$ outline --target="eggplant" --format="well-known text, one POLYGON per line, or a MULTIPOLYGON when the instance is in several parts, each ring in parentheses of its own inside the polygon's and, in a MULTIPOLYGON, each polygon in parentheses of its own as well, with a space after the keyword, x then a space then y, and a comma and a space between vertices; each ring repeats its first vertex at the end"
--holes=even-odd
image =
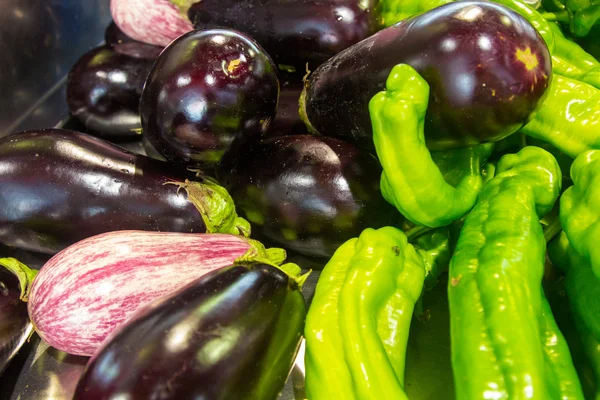
POLYGON ((263 135, 276 112, 279 93, 279 84, 276 68, 268 54, 247 35, 229 29, 214 29, 193 31, 180 37, 166 47, 156 61, 149 75, 141 97, 140 109, 142 120, 143 133, 153 147, 169 162, 207 166, 216 164, 235 138, 240 136, 257 137, 263 135))
POLYGON ((280 74, 280 92, 277 110, 276 114, 273 120, 269 125, 266 134, 263 138, 290 135, 300 135, 309 133, 304 123, 300 117, 298 109, 298 105, 303 86, 300 80, 282 78, 283 74, 280 74))
POLYGON ((28 250, 53 254, 82 239, 102 233, 121 230, 169 231, 198 233, 213 232, 249 234, 248 222, 236 216, 234 203, 226 190, 210 179, 202 182, 186 180, 186 171, 178 170, 163 162, 129 152, 115 145, 89 135, 60 129, 44 129, 17 133, 0 139, 0 242, 28 250))
POLYGON ((374 152, 368 103, 375 94, 385 89, 386 80, 394 65, 404 63, 414 67, 430 86, 430 99, 424 123, 426 144, 430 150, 441 150, 497 141, 515 132, 527 123, 544 100, 552 75, 550 54, 545 43, 535 28, 517 13, 500 4, 482 1, 460 1, 443 5, 382 30, 331 58, 310 74, 307 80, 300 104, 302 116, 310 131, 341 138, 374 152))
POLYGON ((0 374, 4 371, 9 363, 33 332, 33 327, 29 319, 27 311, 27 298, 26 294, 29 290, 29 286, 36 275, 37 271, 31 270, 14 258, 0 258, 0 374))
POLYGON ((171 0, 110 0, 110 9, 113 20, 120 29, 128 36, 137 41, 164 47, 168 45, 171 41, 193 29, 192 25, 180 8, 181 4, 186 2, 171 0))
POLYGON ((89 362, 76 388, 74 400, 90 400, 114 398, 140 399, 209 399, 213 400, 238 399, 275 400, 283 388, 300 344, 306 313, 305 302, 300 290, 299 278, 292 278, 285 272, 271 265, 262 263, 240 263, 211 272, 172 295, 165 297, 140 311, 111 336, 89 362))
POLYGON ((91 50, 82 56, 71 69, 67 81, 67 102, 71 116, 81 122, 89 133, 114 141, 140 138, 139 130, 141 126, 139 107, 140 98, 145 81, 156 58, 162 49, 158 47, 134 42, 128 42, 109 46, 102 46, 91 50))
POLYGON ((276 64, 286 71, 295 71, 304 76, 306 68, 313 69, 331 57, 348 47, 364 39, 383 27, 379 12, 379 0, 360 1, 356 0, 250 0, 203 0, 195 3, 188 9, 188 16, 196 29, 223 27, 239 30, 253 37, 273 58, 276 64))
POLYGON ((113 46, 119 44, 134 42, 141 43, 133 39, 123 32, 117 25, 113 20, 107 27, 105 31, 105 43, 110 46, 113 46))
POLYGON ((240 256, 247 260, 254 258, 268 259, 272 262, 280 263, 287 257, 282 249, 265 249, 261 243, 238 235, 224 234, 196 234, 167 232, 119 231, 106 233, 82 240, 60 252, 43 265, 29 292, 28 312, 37 332, 43 340, 55 348, 70 354, 91 356, 106 337, 140 308, 161 297, 172 293, 209 272, 233 264, 240 256))
POLYGON ((330 257, 339 246, 368 227, 375 228, 400 222, 401 218, 397 210, 383 199, 380 189, 381 166, 375 157, 351 144, 338 139, 308 135, 292 135, 273 138, 243 146, 226 154, 218 172, 219 180, 227 189, 234 200, 240 213, 252 223, 254 231, 287 249, 312 257, 330 257))

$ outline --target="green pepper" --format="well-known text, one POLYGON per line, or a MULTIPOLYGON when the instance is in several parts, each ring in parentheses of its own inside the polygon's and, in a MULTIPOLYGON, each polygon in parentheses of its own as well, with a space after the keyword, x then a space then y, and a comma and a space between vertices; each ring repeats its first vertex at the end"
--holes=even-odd
POLYGON ((305 365, 307 395, 310 400, 327 399, 363 400, 391 398, 400 400, 407 399, 404 389, 404 372, 407 340, 414 306, 421 293, 426 270, 421 259, 402 231, 392 227, 385 227, 377 230, 368 228, 357 238, 350 239, 339 248, 322 271, 307 317, 305 331, 306 344, 305 365))
POLYGON ((427 147, 424 138, 424 120, 429 98, 429 84, 408 64, 398 64, 391 70, 386 82, 386 90, 374 95, 369 104, 369 110, 373 128, 373 139, 378 157, 383 169, 380 185, 383 197, 392 204, 408 219, 417 224, 432 227, 444 226, 464 216, 473 206, 483 183, 482 168, 493 149, 493 144, 485 144, 461 150, 463 154, 455 160, 461 163, 459 181, 454 186, 447 182, 427 147))
POLYGON ((555 75, 548 89, 548 94, 542 106, 534 115, 533 119, 521 129, 521 132, 533 138, 539 139, 551 144, 562 152, 574 158, 581 153, 591 149, 600 148, 600 91, 592 86, 580 81, 558 75, 555 75))
POLYGON ((564 285, 565 291, 568 297, 572 312, 581 320, 584 325, 586 330, 592 334, 596 340, 600 340, 600 279, 594 275, 590 263, 578 254, 569 241, 568 237, 564 231, 548 244, 548 255, 554 266, 560 269, 564 274, 564 285))
POLYGON ((576 37, 586 37, 597 23, 600 18, 600 4, 595 0, 556 0, 545 2, 544 5, 550 12, 542 14, 546 19, 568 25, 569 30, 572 35, 576 37))
POLYGON ((566 234, 563 232, 548 244, 548 256, 554 266, 561 270, 564 274, 563 284, 569 303, 576 331, 579 337, 584 352, 589 361, 595 376, 596 397, 600 398, 600 319, 600 281, 593 273, 591 266, 578 254, 570 243, 566 234))
POLYGON ((466 218, 454 253, 450 263, 448 291, 451 322, 451 346, 456 398, 461 400, 490 398, 499 399, 582 399, 583 393, 567 345, 554 320, 542 290, 546 245, 540 218, 553 208, 561 188, 561 171, 554 157, 542 148, 528 146, 513 154, 507 154, 499 160, 495 176, 483 186, 476 205, 466 218))
POLYGON ((600 278, 600 150, 590 150, 579 155, 572 164, 570 172, 573 185, 564 191, 560 203, 560 219, 563 229, 572 245, 585 261, 590 264, 595 275, 600 278))
POLYGON ((556 23, 549 23, 548 26, 554 37, 554 48, 552 52, 553 73, 566 77, 578 80, 600 89, 600 63, 591 55, 587 52, 578 44, 566 38, 556 23))

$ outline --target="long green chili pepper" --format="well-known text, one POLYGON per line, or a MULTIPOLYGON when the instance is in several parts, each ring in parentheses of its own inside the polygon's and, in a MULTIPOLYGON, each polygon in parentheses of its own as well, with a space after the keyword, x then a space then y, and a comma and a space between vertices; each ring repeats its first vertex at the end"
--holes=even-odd
POLYGON ((541 148, 525 147, 516 154, 508 154, 499 159, 496 174, 481 190, 477 204, 466 219, 450 264, 448 292, 450 306, 451 328, 452 362, 455 379, 456 398, 462 400, 487 398, 504 399, 583 399, 581 387, 566 344, 551 315, 542 290, 546 246, 540 218, 553 207, 561 188, 561 171, 553 156, 541 148))
POLYGON ((311 400, 326 399, 365 400, 374 399, 407 399, 404 389, 404 367, 408 335, 414 306, 421 293, 425 276, 425 268, 421 259, 402 231, 392 227, 386 227, 376 230, 368 228, 357 238, 350 239, 338 249, 322 271, 308 315, 305 328, 306 348, 305 362, 307 395, 311 400))
POLYGON ((566 189, 561 198, 560 205, 560 218, 562 227, 573 247, 583 258, 586 262, 590 264, 595 275, 600 278, 600 150, 590 150, 579 155, 572 164, 570 173, 574 185, 566 189))
POLYGON ((399 64, 392 69, 386 82, 386 90, 374 95, 369 104, 369 110, 373 128, 373 139, 378 157, 383 169, 380 183, 382 194, 387 201, 392 204, 408 219, 414 223, 431 227, 444 226, 464 216, 473 206, 483 183, 482 166, 493 150, 493 144, 485 144, 463 150, 468 154, 462 157, 464 164, 462 177, 455 186, 447 182, 439 168, 435 163, 425 143, 424 134, 424 120, 429 98, 429 86, 413 67, 406 64, 399 64))

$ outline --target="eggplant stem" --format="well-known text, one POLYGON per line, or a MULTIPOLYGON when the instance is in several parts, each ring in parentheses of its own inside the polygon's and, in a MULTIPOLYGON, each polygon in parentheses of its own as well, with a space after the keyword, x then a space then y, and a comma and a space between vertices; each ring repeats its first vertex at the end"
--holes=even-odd
POLYGON ((21 290, 20 299, 24 302, 28 302, 29 292, 34 279, 38 272, 37 270, 33 270, 21 262, 14 258, 0 258, 0 265, 6 268, 18 278, 20 289, 21 290))

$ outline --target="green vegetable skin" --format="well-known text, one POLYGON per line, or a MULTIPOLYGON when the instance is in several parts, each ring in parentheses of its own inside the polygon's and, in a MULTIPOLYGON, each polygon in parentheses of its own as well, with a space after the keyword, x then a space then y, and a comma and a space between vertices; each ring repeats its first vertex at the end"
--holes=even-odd
POLYGON ((369 110, 373 127, 373 139, 378 157, 383 169, 381 180, 381 191, 385 199, 392 204, 408 219, 415 223, 431 227, 438 227, 446 225, 462 217, 472 208, 483 183, 482 167, 493 148, 493 144, 486 144, 463 150, 464 173, 455 186, 448 183, 439 168, 433 160, 424 140, 424 120, 429 98, 429 87, 426 81, 408 64, 399 64, 392 69, 386 82, 386 90, 379 93, 372 98, 369 104, 369 110))
POLYGON ((327 399, 363 400, 392 398, 400 400, 407 398, 404 389, 404 373, 406 346, 414 306, 421 293, 426 272, 423 262, 403 232, 393 227, 385 227, 377 230, 365 229, 359 237, 349 240, 339 248, 325 267, 319 279, 314 297, 308 312, 305 329, 306 347, 305 363, 307 396, 310 400, 327 399))
POLYGON ((448 292, 450 306, 452 355, 457 399, 464 399, 579 399, 583 398, 582 390, 565 341, 554 320, 541 287, 545 257, 545 238, 539 219, 552 208, 560 192, 561 172, 555 159, 551 154, 538 147, 526 147, 517 153, 503 156, 498 163, 496 176, 486 183, 481 192, 477 203, 466 219, 450 264, 448 292))
POLYGON ((581 154, 576 158, 571 167, 571 177, 574 185, 566 189, 561 198, 560 205, 560 219, 562 227, 573 247, 591 267, 596 277, 600 277, 600 150, 591 150, 581 154))

